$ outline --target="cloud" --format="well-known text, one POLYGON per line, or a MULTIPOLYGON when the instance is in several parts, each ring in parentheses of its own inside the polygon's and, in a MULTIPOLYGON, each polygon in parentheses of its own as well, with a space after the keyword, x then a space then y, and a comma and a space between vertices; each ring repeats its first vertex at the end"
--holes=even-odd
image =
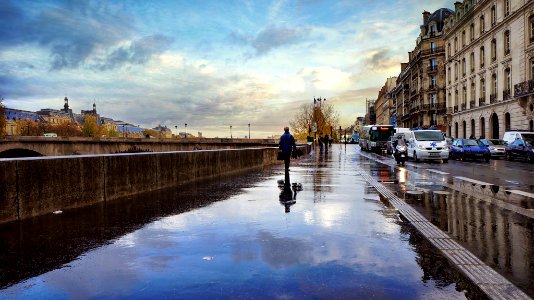
POLYGON ((2 23, 0 44, 12 46, 23 44, 38 44, 50 50, 50 70, 59 70, 67 68, 77 68, 83 64, 96 52, 102 48, 110 47, 133 35, 135 31, 133 20, 119 5, 82 1, 68 1, 55 4, 45 4, 37 14, 33 15, 17 6, 12 1, 7 1, 0 6, 0 15, 8 17, 2 23))
POLYGON ((296 44, 303 41, 310 31, 308 28, 302 28, 300 27, 292 28, 280 26, 279 27, 271 25, 263 29, 254 37, 233 32, 229 35, 228 40, 236 44, 251 46, 255 51, 255 55, 258 56, 264 55, 276 48, 296 44))
POLYGON ((116 68, 116 67, 127 63, 132 64, 143 64, 149 61, 153 55, 159 54, 168 49, 174 40, 162 35, 151 36, 145 37, 133 42, 128 47, 120 47, 112 52, 106 59, 105 63, 98 68, 101 70, 106 70, 116 68))

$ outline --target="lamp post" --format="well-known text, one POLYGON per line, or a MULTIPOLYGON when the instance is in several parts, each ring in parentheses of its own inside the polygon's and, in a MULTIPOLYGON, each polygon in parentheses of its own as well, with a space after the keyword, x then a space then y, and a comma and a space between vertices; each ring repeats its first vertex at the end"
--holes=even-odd
POLYGON ((251 139, 250 132, 250 123, 248 123, 248 125, 249 133, 248 138, 251 139))
POLYGON ((187 138, 187 123, 185 123, 185 138, 187 138))
POLYGON ((232 130, 232 125, 230 125, 230 127, 231 139, 233 139, 232 130))
POLYGON ((179 133, 178 131, 178 127, 179 126, 175 125, 176 133, 177 131, 176 137, 178 137, 179 133))

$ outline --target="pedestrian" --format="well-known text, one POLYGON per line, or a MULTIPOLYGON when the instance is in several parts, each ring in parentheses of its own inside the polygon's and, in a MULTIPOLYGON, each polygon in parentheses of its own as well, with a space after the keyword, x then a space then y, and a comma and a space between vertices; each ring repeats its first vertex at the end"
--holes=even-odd
POLYGON ((323 150, 323 139, 322 135, 320 135, 318 141, 318 142, 320 149, 321 154, 323 150))
POLYGON ((328 135, 325 135, 323 139, 323 140, 325 147, 325 154, 328 153, 328 147, 330 143, 330 140, 328 135))
POLYGON ((285 127, 284 129, 284 133, 281 137, 279 143, 279 148, 282 152, 284 160, 285 166, 285 171, 289 171, 289 165, 290 161, 291 153, 292 150, 296 150, 296 145, 294 137, 289 133, 289 127, 285 127))

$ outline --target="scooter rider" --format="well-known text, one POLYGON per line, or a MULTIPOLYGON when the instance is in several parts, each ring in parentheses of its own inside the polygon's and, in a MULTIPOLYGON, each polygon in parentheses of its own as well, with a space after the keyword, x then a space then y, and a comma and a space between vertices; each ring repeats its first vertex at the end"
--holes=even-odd
POLYGON ((397 145, 399 145, 400 142, 400 145, 406 145, 406 144, 402 136, 400 135, 396 137, 398 138, 397 139, 393 141, 393 148, 395 149, 397 145))

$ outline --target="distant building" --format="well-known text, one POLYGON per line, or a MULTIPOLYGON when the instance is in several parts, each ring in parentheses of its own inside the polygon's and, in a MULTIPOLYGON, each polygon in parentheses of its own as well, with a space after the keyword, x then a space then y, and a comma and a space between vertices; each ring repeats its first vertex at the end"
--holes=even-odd
POLYGON ((19 128, 18 120, 27 120, 35 122, 41 121, 40 116, 34 112, 27 111, 9 108, 6 107, 4 110, 4 114, 7 121, 6 132, 7 135, 20 135, 25 128, 19 128))
POLYGON ((168 127, 160 125, 157 126, 152 129, 157 132, 162 138, 172 138, 172 131, 168 127))
POLYGON ((391 124, 392 118, 392 112, 391 108, 393 103, 390 92, 396 87, 396 81, 397 77, 391 77, 386 80, 386 82, 379 92, 378 97, 374 104, 375 109, 376 113, 376 124, 386 125, 391 124))

